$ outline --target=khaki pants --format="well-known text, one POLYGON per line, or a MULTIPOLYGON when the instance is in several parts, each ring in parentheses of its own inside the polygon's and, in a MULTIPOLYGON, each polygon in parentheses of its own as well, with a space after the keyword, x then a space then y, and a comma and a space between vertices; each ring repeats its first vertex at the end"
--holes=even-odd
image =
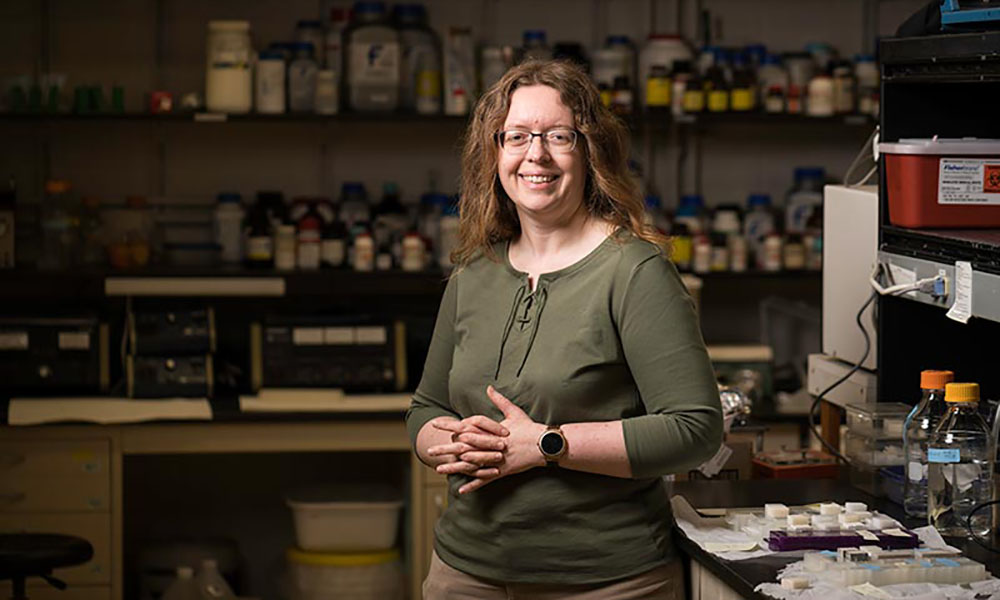
POLYGON ((435 552, 432 559, 428 575, 423 584, 423 600, 553 600, 571 598, 575 600, 682 600, 684 596, 684 575, 681 561, 677 559, 666 565, 627 579, 604 584, 572 585, 532 584, 517 583, 509 584, 497 584, 480 579, 453 568, 442 561, 435 552))

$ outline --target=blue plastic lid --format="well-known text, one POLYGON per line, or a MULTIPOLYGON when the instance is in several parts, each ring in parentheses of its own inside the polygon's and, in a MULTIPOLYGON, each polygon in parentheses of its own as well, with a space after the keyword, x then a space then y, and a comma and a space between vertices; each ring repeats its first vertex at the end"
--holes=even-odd
POLYGON ((262 51, 259 54, 259 60, 284 60, 284 53, 278 48, 273 47, 262 51))
POLYGON ((451 200, 449 196, 445 194, 434 192, 429 192, 422 195, 420 202, 421 204, 430 205, 447 205, 451 200))
POLYGON ((546 30, 536 29, 534 30, 525 30, 523 34, 523 38, 524 42, 533 41, 540 41, 544 43, 546 40, 546 30))
POLYGON ((644 201, 647 208, 653 208, 657 209, 661 208, 662 204, 661 199, 658 195, 650 194, 645 197, 644 201))
POLYGON ((315 28, 322 29, 322 25, 321 21, 317 20, 312 20, 305 19, 297 21, 297 28, 315 28))
POLYGON ((766 194, 752 194, 748 197, 747 204, 750 209, 758 206, 762 206, 769 207, 771 204, 771 199, 770 195, 766 194))
POLYGON ((606 39, 606 46, 625 45, 630 45, 630 39, 625 35, 609 35, 606 39))
POLYGON ((393 6, 393 16, 397 18, 410 18, 414 19, 419 18, 424 18, 426 15, 426 9, 424 5, 415 3, 407 3, 405 4, 397 4, 393 6))
POLYGON ((312 52, 314 49, 314 45, 310 42, 293 42, 288 44, 289 48, 294 52, 305 51, 312 52))
POLYGON ((384 2, 372 1, 357 1, 353 7, 353 12, 355 15, 360 14, 374 14, 383 15, 386 11, 386 7, 384 2))
POLYGON ((217 196, 218 203, 239 203, 243 200, 240 194, 236 192, 220 192, 217 196))
POLYGON ((342 195, 357 194, 366 195, 366 190, 364 184, 360 182, 343 182, 341 191, 342 195))
POLYGON ((717 65, 724 64, 728 63, 732 57, 732 53, 728 49, 720 47, 714 47, 713 50, 714 63, 717 65))
POLYGON ((781 66, 781 59, 780 55, 774 54, 768 54, 763 58, 762 64, 769 65, 776 65, 781 66))
POLYGON ((734 67, 745 67, 749 65, 751 61, 750 58, 746 52, 733 52, 731 62, 734 67))
POLYGON ((873 55, 863 54, 856 54, 853 60, 857 63, 875 63, 875 58, 873 55))
POLYGON ((750 57, 758 62, 762 62, 767 53, 767 49, 764 44, 757 43, 753 44, 749 44, 743 49, 750 57))
POLYGON ((453 202, 449 197, 446 202, 442 208, 442 216, 459 216, 459 208, 457 200, 453 202))
POLYGON ((699 194, 690 194, 681 196, 680 205, 681 208, 687 207, 700 208, 704 206, 704 198, 699 194))
POLYGON ((794 171, 794 178, 797 182, 802 179, 816 179, 821 180, 825 179, 825 169, 822 167, 796 167, 794 171))

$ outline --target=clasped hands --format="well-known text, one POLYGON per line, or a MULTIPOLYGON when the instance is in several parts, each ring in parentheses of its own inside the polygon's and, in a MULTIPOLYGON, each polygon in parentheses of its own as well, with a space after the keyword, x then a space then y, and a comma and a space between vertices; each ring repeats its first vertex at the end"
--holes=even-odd
POLYGON ((460 420, 449 417, 441 417, 430 421, 434 428, 451 433, 451 443, 428 447, 427 453, 431 456, 447 457, 448 462, 438 465, 435 470, 441 474, 465 474, 475 478, 458 489, 460 494, 472 492, 499 478, 528 470, 545 464, 545 460, 538 446, 538 439, 546 429, 545 425, 534 422, 523 410, 489 385, 486 393, 505 418, 499 423, 483 415, 476 415, 460 420))

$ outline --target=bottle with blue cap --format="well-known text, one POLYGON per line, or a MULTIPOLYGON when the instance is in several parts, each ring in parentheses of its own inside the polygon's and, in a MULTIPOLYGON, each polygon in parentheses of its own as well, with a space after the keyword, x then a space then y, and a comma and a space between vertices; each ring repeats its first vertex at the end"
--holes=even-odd
POLYGON ((524 30, 523 37, 522 60, 551 60, 553 56, 552 49, 548 46, 547 41, 546 31, 540 29, 524 30))
POLYGON ((748 248, 756 263, 758 268, 762 269, 763 258, 761 249, 766 237, 775 231, 775 221, 770 194, 754 193, 747 198, 747 211, 743 225, 743 234, 747 241, 748 248))
POLYGON ((784 99, 788 86, 788 73, 782 64, 780 56, 773 54, 767 54, 758 67, 757 76, 759 91, 759 101, 768 113, 781 113, 785 110, 784 99), (769 102, 773 97, 778 99, 769 102))
POLYGON ((856 55, 854 59, 854 74, 857 81, 858 113, 874 116, 878 115, 880 88, 880 78, 879 69, 873 56, 869 55, 856 55))
POLYGON ((348 89, 347 97, 350 108, 357 111, 379 112, 397 110, 399 99, 401 51, 399 34, 389 20, 384 2, 355 2, 352 13, 352 20, 344 35, 346 51, 345 72, 348 89))
POLYGON ((280 114, 285 112, 286 106, 286 63, 282 52, 277 49, 268 49, 260 52, 257 63, 255 86, 255 110, 261 114, 280 114))
POLYGON ((794 184, 786 196, 785 232, 789 234, 802 234, 806 233, 808 222, 814 211, 821 210, 823 199, 823 187, 825 179, 825 170, 821 167, 797 167, 794 172, 794 184))
POLYGON ((294 54, 288 68, 288 100, 290 112, 313 112, 315 105, 316 84, 318 71, 318 65, 313 57, 314 51, 313 45, 308 42, 294 42, 291 48, 294 54))
POLYGON ((400 105, 404 110, 416 112, 420 114, 439 114, 442 108, 442 61, 440 40, 427 23, 427 12, 423 4, 398 4, 393 7, 393 20, 399 32, 402 54, 400 81, 400 105))
POLYGON ((682 196, 674 218, 675 223, 682 223, 687 226, 689 232, 693 235, 701 234, 707 230, 706 223, 706 214, 703 197, 699 194, 689 194, 682 196))
POLYGON ((298 21, 296 27, 296 38, 298 42, 307 43, 312 44, 312 56, 319 66, 322 67, 323 57, 324 37, 323 26, 320 20, 303 19, 298 21))

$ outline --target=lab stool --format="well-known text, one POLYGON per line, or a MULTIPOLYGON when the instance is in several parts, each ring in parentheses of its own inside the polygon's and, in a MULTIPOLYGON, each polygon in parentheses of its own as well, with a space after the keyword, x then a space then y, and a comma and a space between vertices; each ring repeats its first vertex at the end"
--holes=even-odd
POLYGON ((93 549, 89 542, 81 538, 67 535, 27 533, 18 534, 0 534, 0 581, 9 579, 12 583, 12 600, 26 600, 25 583, 28 577, 40 577, 61 591, 67 587, 65 583, 51 576, 52 569, 77 565, 87 562, 93 555, 93 549))

